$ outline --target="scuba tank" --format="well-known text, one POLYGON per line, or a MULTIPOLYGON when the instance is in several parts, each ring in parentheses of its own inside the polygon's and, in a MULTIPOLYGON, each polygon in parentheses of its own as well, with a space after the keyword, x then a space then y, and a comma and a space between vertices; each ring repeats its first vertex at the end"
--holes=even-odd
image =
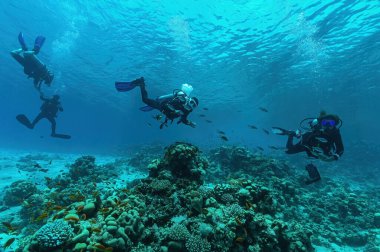
POLYGON ((183 92, 188 96, 190 96, 191 92, 192 94, 193 88, 190 84, 184 83, 183 85, 182 83, 181 90, 183 92))

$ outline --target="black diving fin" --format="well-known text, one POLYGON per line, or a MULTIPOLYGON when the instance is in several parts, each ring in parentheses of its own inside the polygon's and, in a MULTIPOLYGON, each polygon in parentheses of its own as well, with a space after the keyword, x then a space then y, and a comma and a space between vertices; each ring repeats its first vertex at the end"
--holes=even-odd
POLYGON ((306 165, 306 167, 305 167, 309 175, 309 179, 304 183, 307 185, 314 183, 321 180, 321 177, 319 172, 316 166, 310 163, 311 164, 306 165))

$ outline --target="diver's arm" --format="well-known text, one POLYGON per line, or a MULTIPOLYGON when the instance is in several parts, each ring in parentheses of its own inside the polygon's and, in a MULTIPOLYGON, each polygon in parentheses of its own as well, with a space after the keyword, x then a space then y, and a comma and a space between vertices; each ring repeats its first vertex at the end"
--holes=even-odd
POLYGON ((45 101, 49 101, 49 99, 45 98, 41 92, 40 97, 41 100, 47 102, 45 101))
POLYGON ((59 111, 63 112, 63 108, 61 104, 59 102, 58 107, 59 111))
POLYGON ((337 132, 334 138, 334 142, 336 146, 336 153, 338 156, 338 158, 343 155, 344 150, 344 146, 342 140, 342 138, 339 130, 337 130, 337 132))
POLYGON ((196 127, 196 123, 193 122, 187 119, 188 114, 181 116, 181 119, 177 122, 180 123, 184 123, 186 125, 190 126, 194 128, 196 127))

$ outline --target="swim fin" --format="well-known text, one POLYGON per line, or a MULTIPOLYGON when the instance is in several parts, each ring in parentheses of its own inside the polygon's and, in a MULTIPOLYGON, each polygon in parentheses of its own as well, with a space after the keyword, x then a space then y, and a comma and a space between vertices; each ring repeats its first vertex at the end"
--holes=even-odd
POLYGON ((51 134, 52 137, 64 139, 69 139, 72 137, 70 135, 62 134, 51 134))
POLYGON ((38 52, 39 54, 39 52, 42 47, 44 43, 46 38, 43 36, 40 35, 36 37, 34 45, 34 49, 33 49, 37 55, 38 52))
POLYGON ((308 185, 314 183, 320 180, 321 180, 320 174, 316 166, 310 163, 311 164, 306 165, 306 167, 305 167, 309 175, 309 179, 305 182, 307 186, 308 185))
POLYGON ((23 114, 19 114, 21 115, 17 115, 16 118, 19 122, 25 126, 30 129, 33 129, 33 126, 29 119, 23 114))
POLYGON ((137 84, 132 82, 115 82, 115 88, 116 88, 118 92, 124 92, 132 90, 136 87, 137 87, 137 84))
POLYGON ((18 36, 18 40, 21 46, 23 51, 27 51, 28 49, 25 42, 24 37, 22 32, 20 32, 18 36))

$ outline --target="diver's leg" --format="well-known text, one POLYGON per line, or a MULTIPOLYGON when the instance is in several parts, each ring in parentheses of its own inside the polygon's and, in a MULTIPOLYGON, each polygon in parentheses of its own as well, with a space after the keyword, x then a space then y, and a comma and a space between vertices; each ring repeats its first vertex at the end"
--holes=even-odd
POLYGON ((293 154, 305 151, 307 150, 301 143, 301 142, 296 143, 298 144, 293 144, 293 140, 294 136, 289 134, 288 139, 286 146, 287 150, 286 151, 287 154, 293 154))
POLYGON ((294 146, 293 143, 293 136, 292 135, 288 135, 288 140, 287 141, 286 148, 290 149, 291 148, 294 146))
POLYGON ((23 66, 25 66, 25 59, 20 55, 19 50, 15 50, 11 52, 11 56, 19 63, 23 66))
POLYGON ((149 98, 144 84, 140 85, 140 86, 142 101, 149 106, 156 109, 160 109, 160 103, 157 101, 149 98))
POLYGON ((51 134, 52 136, 56 134, 56 122, 54 118, 52 117, 45 117, 50 121, 51 125, 51 134))
POLYGON ((39 78, 35 77, 34 78, 34 85, 36 89, 40 92, 41 92, 41 86, 43 81, 39 78))
POLYGON ((33 129, 37 123, 42 119, 46 117, 41 113, 38 115, 37 116, 33 121, 31 126, 32 126, 33 129))

